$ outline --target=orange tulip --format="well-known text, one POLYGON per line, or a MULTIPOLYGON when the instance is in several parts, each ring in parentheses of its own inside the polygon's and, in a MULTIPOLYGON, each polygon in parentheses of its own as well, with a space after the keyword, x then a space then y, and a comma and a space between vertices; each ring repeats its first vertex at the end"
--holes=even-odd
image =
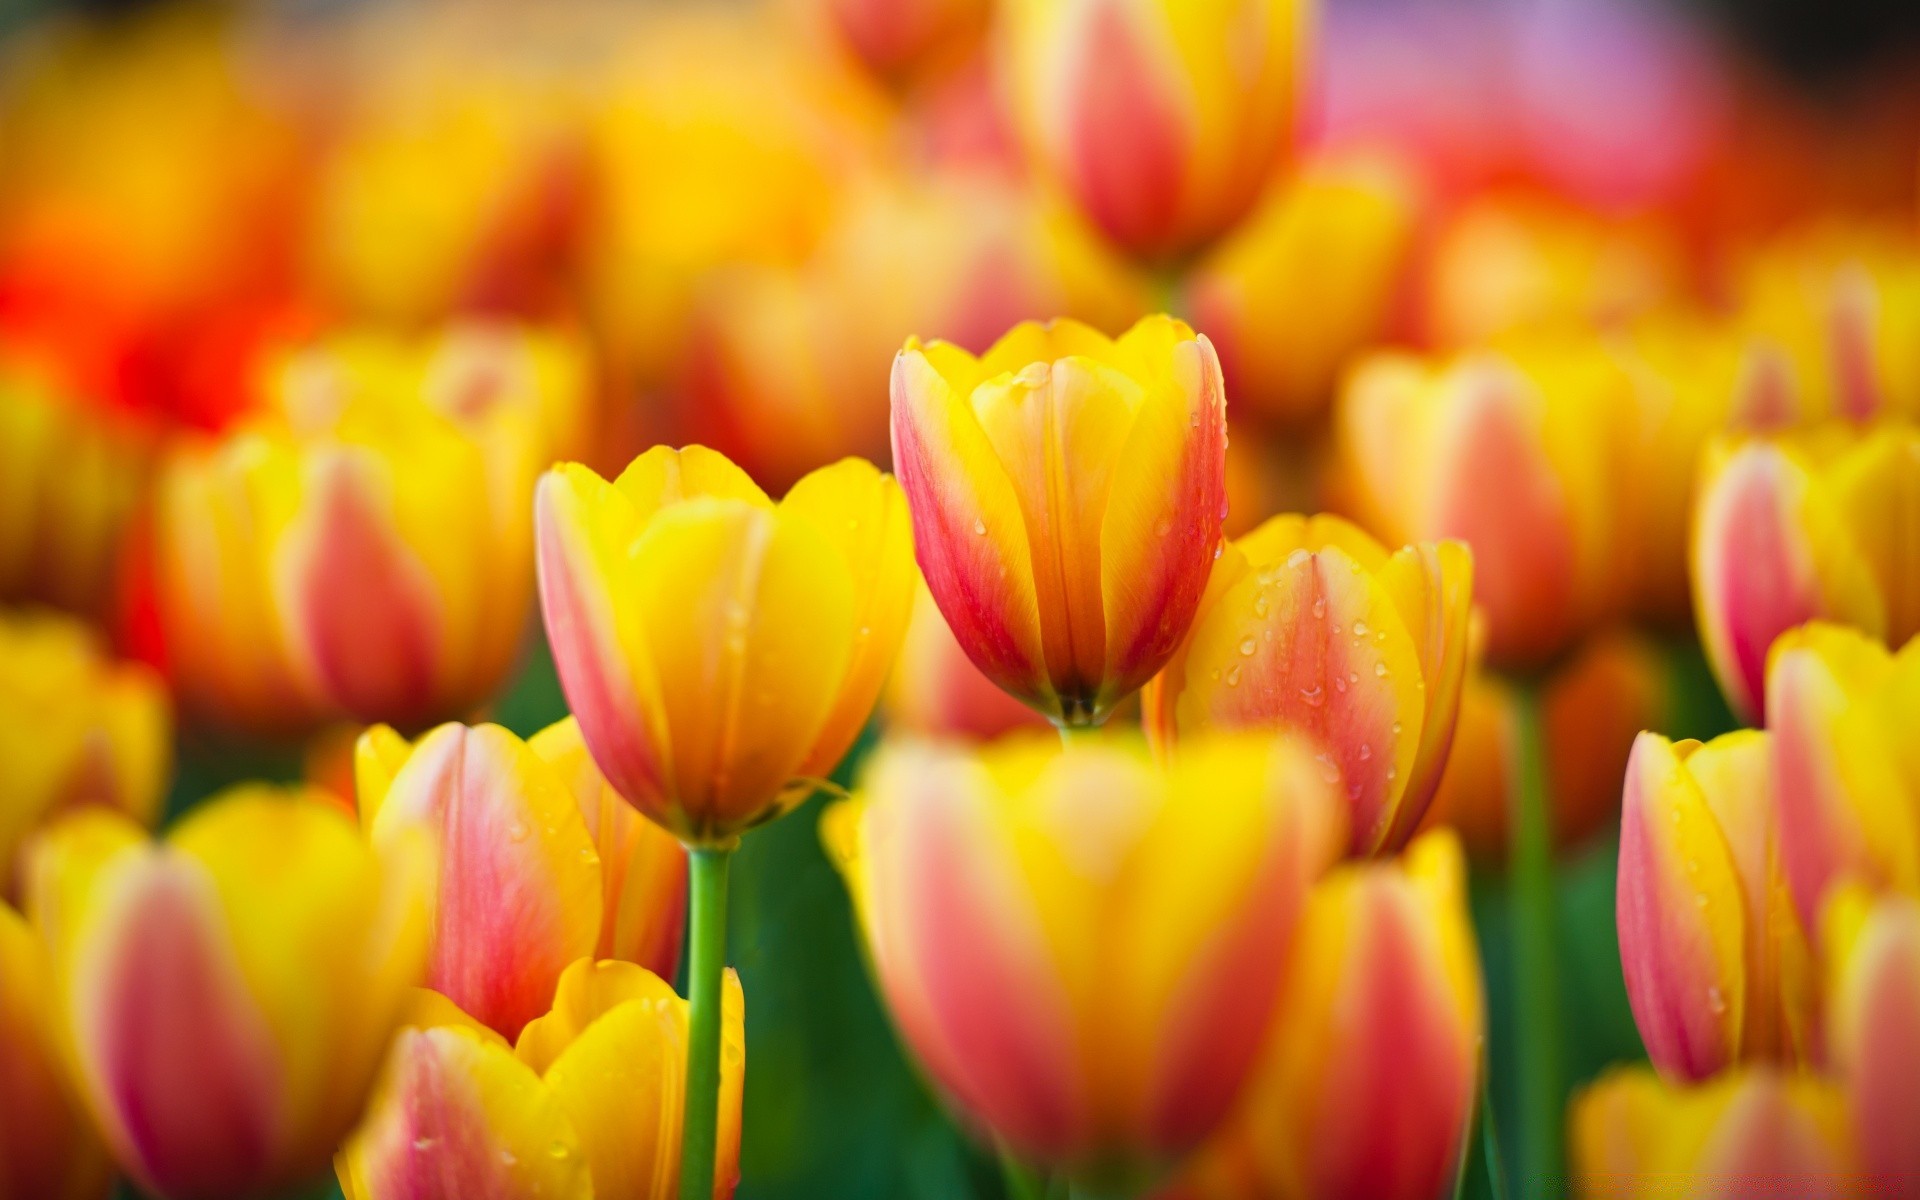
POLYGON ((44 949, 29 926, 12 908, 0 902, 0 1164, 0 1200, 105 1200, 111 1185, 110 1162, 70 1081, 59 1051, 56 1012, 50 997, 52 980, 44 949))
POLYGON ((1875 1195, 1912 1200, 1920 1195, 1920 1143, 1912 1135, 1920 1116, 1920 900, 1910 895, 1873 900, 1863 888, 1840 890, 1825 908, 1822 936, 1823 952, 1829 963, 1827 990, 1827 1051, 1845 1088, 1862 1167, 1875 1195))
POLYGON ((907 511, 899 485, 862 460, 846 459, 802 478, 778 506, 725 457, 702 447, 654 448, 610 483, 575 463, 553 469, 541 482, 536 502, 542 600, 556 666, 585 743, 614 789, 649 817, 692 845, 723 845, 799 803, 835 766, 862 729, 891 666, 911 611, 913 578, 907 511))
POLYGON ((1018 325, 979 359, 948 343, 910 340, 895 360, 892 383, 894 459, 912 511, 917 557, 941 612, 975 664, 999 685, 1064 726, 1096 724, 1164 665, 1188 628, 1218 553, 1224 508, 1225 398, 1212 345, 1178 320, 1149 316, 1113 342, 1076 321, 1018 325))
POLYGON ((546 1009, 563 969, 582 956, 628 959, 669 976, 677 963, 687 872, 685 853, 676 841, 613 795, 586 753, 576 725, 570 717, 524 743, 499 726, 442 725, 411 746, 389 727, 377 726, 362 736, 355 753, 361 819, 376 847, 424 831, 439 852, 434 931, 426 983, 486 1025, 511 1038, 546 1009))
POLYGON ((1113 242, 1141 258, 1167 260, 1191 253, 1226 231, 1248 212, 1290 145, 1311 6, 1296 0, 1147 0, 1010 0, 1005 15, 1016 104, 1037 164, 1113 242))
POLYGON ((1268 1052, 1233 1120, 1162 1200, 1256 1200, 1277 1195, 1310 1200, 1427 1200, 1451 1192, 1471 1128, 1485 1031, 1478 956, 1466 903, 1464 858, 1454 835, 1442 831, 1413 842, 1403 861, 1357 864, 1338 869, 1317 885, 1303 914, 1293 964, 1276 1013, 1268 1052))
POLYGON ((1712 666, 1735 710, 1750 718, 1761 718, 1769 647, 1787 629, 1811 620, 1841 621, 1895 646, 1920 632, 1920 578, 1904 531, 1920 518, 1920 429, 1898 421, 1857 430, 1829 426, 1798 435, 1723 440, 1712 447, 1705 462, 1692 535, 1694 593, 1699 629, 1712 666))
POLYGON ((1633 1011, 1651 1059, 1669 1078, 1698 1081, 1745 1060, 1806 1061, 1810 1056, 1816 1000, 1811 951, 1789 895, 1781 863, 1783 833, 1775 810, 1772 752, 1766 732, 1739 731, 1708 742, 1671 742, 1657 734, 1641 733, 1629 762, 1623 801, 1617 908, 1621 959, 1633 1011))
POLYGON ((1148 735, 1160 746, 1208 728, 1284 728, 1315 742, 1327 781, 1341 783, 1350 808, 1351 847, 1359 855, 1395 851, 1411 837, 1438 786, 1454 732, 1468 656, 1467 633, 1475 563, 1465 547, 1452 541, 1409 546, 1391 554, 1361 530, 1338 517, 1278 516, 1230 545, 1216 567, 1187 639, 1143 697, 1148 735))
MULTIPOLYGON (((336 1171, 347 1200, 467 1200, 472 1197, 541 1198, 545 1200, 671 1200, 679 1194, 680 1136, 688 1028, 687 1006, 660 977, 630 963, 579 960, 562 974, 550 1010, 527 1025, 513 1046, 436 993, 421 992, 413 1018, 394 1042, 383 1083, 364 1122, 336 1159, 336 1171)), ((727 1200, 737 1184, 744 1064, 743 1000, 737 977, 728 971, 724 993, 724 1049, 714 1200, 727 1200)))

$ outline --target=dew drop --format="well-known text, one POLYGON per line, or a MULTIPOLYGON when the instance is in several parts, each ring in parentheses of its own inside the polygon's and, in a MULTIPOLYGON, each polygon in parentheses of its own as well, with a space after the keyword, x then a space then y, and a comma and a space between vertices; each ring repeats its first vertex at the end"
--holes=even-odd
POLYGON ((503 1149, 499 1154, 500 1161, 503 1165, 512 1166, 516 1164, 518 1160, 512 1151, 503 1149))
POLYGON ((1370 760, 1372 753, 1369 743, 1362 743, 1359 749, 1359 759, 1362 761, 1370 760))
POLYGON ((1236 664, 1228 669, 1225 676, 1225 681, 1229 687, 1237 686, 1241 675, 1241 668, 1236 664))
POLYGON ((431 1150, 436 1143, 436 1139, 429 1137, 419 1137, 414 1140, 412 1144, 413 1150, 419 1153, 423 1153, 431 1150))
POLYGON ((1213 668, 1210 672, 1210 679, 1217 682, 1221 677, 1221 670, 1218 668, 1213 668))
POLYGON ((1708 986, 1706 993, 1707 1002, 1711 1011, 1717 1015, 1726 1012, 1727 1004, 1721 989, 1717 986, 1708 986))
POLYGON ((1340 770, 1329 755, 1324 752, 1316 756, 1316 761, 1321 764, 1323 779, 1329 783, 1337 782, 1340 777, 1340 770))
POLYGON ((1356 638, 1365 637, 1368 631, 1368 628, 1364 620, 1357 620, 1353 622, 1352 631, 1356 638))
POLYGON ((1296 548, 1288 557, 1285 564, 1288 568, 1297 569, 1310 560, 1311 552, 1303 548, 1296 548))
POLYGON ((1374 674, 1378 677, 1385 678, 1389 672, 1387 665, 1383 662, 1376 662, 1374 668, 1374 674))
POLYGON ((1223 552, 1223 545, 1217 544, 1214 548, 1212 558, 1217 561, 1221 556, 1223 552))
POLYGON ((1330 629, 1332 634, 1337 635, 1341 633, 1341 626, 1336 622, 1331 624, 1330 629))
POLYGON ((529 828, 524 822, 515 820, 508 830, 511 841, 518 843, 526 840, 530 832, 529 828))
POLYGON ((1250 656, 1255 652, 1257 645, 1256 639, 1251 636, 1246 636, 1239 644, 1239 651, 1242 656, 1250 656))
POLYGON ((564 1160, 572 1156, 572 1151, 565 1143, 556 1140, 550 1145, 548 1153, 550 1157, 556 1160, 564 1160))
POLYGON ((1347 690, 1348 686, 1348 680, 1336 676, 1335 683, 1337 691, 1344 694, 1347 690))
POLYGON ((986 532, 986 526, 983 519, 976 518, 973 527, 976 535, 984 535, 986 532))
POLYGON ((582 862, 589 865, 598 865, 600 861, 599 857, 593 849, 589 848, 582 848, 578 854, 582 862))
POLYGON ((1386 772, 1385 777, 1387 781, 1392 782, 1397 776, 1397 768, 1389 767, 1386 772))
POLYGON ((1400 735, 1403 731, 1403 724, 1397 721, 1391 725, 1391 733, 1396 736, 1400 735))
POLYGON ((1319 684, 1309 688, 1303 688, 1300 692, 1302 699, 1311 706, 1318 707, 1324 702, 1324 690, 1319 684))
POLYGON ((1264 592, 1256 596, 1253 605, 1253 612, 1258 619, 1268 617, 1271 605, 1264 592))
POLYGON ((1326 610, 1326 603, 1324 597, 1316 597, 1312 605, 1312 615, 1317 619, 1324 618, 1326 610))

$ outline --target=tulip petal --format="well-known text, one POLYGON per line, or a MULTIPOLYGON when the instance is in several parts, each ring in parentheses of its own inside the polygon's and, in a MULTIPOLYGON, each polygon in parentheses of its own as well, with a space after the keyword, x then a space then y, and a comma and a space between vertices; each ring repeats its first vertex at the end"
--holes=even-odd
POLYGON ((86 1200, 107 1195, 112 1168, 73 1089, 57 1048, 50 973, 43 948, 26 922, 4 904, 0 904, 0 1116, 0 1195, 19 1198, 42 1197, 52 1200, 86 1200))
POLYGON ((1863 1167, 1877 1194, 1909 1198, 1920 1195, 1920 1144, 1912 1135, 1913 1116, 1920 1098, 1920 904, 1909 897, 1887 898, 1876 903, 1860 888, 1846 888, 1827 903, 1823 946, 1833 963, 1828 1003, 1828 1048, 1846 1086, 1863 1167))
POLYGON ((722 454, 697 444, 678 449, 657 445, 633 460, 612 485, 631 501, 637 519, 642 523, 662 508, 679 501, 700 497, 740 500, 760 508, 773 508, 772 502, 751 478, 722 454))
POLYGON ((1835 503, 1873 577, 1876 590, 1883 601, 1888 639, 1898 645, 1920 633, 1920 434, 1905 424, 1878 427, 1836 464, 1831 481, 1835 503))
POLYGON ((1446 541, 1408 546, 1395 553, 1379 571, 1381 585, 1393 599, 1416 645, 1425 689, 1426 712, 1407 786, 1382 844, 1389 847, 1403 845, 1417 827, 1438 788, 1456 728, 1469 657, 1469 627, 1472 617, 1473 557, 1464 543, 1446 541))

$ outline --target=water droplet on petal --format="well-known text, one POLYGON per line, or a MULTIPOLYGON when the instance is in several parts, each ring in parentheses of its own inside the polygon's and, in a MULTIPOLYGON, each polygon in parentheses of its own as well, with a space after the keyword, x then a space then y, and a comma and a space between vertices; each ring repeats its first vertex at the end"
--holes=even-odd
POLYGON ((549 1156, 556 1160, 564 1160, 572 1156, 572 1151, 565 1143, 555 1140, 548 1149, 549 1156))
POLYGON ((1384 662, 1376 662, 1374 669, 1374 674, 1378 677, 1384 678, 1389 674, 1389 670, 1387 666, 1384 662))
POLYGON ((1372 755, 1371 747, 1368 743, 1362 743, 1359 749, 1359 760, 1366 761, 1370 759, 1372 755))
POLYGON ((1348 686, 1348 680, 1336 676, 1335 683, 1337 691, 1344 694, 1347 690, 1348 686))
POLYGON ((511 840, 517 843, 525 841, 530 832, 529 827, 524 822, 516 820, 511 825, 508 832, 511 840))
POLYGON ((1236 664, 1228 669, 1226 673, 1225 680, 1228 686, 1237 686, 1241 673, 1241 668, 1236 664))
POLYGON ((1290 568, 1297 569, 1308 562, 1312 556, 1310 551, 1303 548, 1296 548, 1288 557, 1285 565, 1290 568))
POLYGON ((507 1166, 511 1166, 517 1164, 517 1158, 512 1151, 503 1149, 499 1154, 499 1158, 502 1164, 507 1166))
POLYGON ((432 1149, 435 1144, 435 1139, 431 1137, 427 1137, 423 1136, 415 1139, 412 1144, 413 1150, 419 1153, 423 1153, 432 1149))
POLYGON ((1251 636, 1246 636, 1239 644, 1239 651, 1242 656, 1250 656, 1255 652, 1257 645, 1256 639, 1251 636))
POLYGON ((1319 684, 1309 688, 1302 688, 1300 694, 1309 706, 1319 707, 1324 701, 1324 690, 1319 684))
POLYGON ((1725 1012, 1727 1008, 1725 997, 1718 986, 1708 986, 1706 993, 1707 1002, 1711 1011, 1717 1015, 1725 1012))
MULTIPOLYGON (((1357 671, 1350 671, 1347 678, 1348 682, 1357 684, 1360 678, 1357 671)), ((1396 726, 1395 731, 1398 732, 1398 727, 1396 726)))
POLYGON ((1321 764, 1323 779, 1329 783, 1337 782, 1340 777, 1339 768, 1328 754, 1324 752, 1316 756, 1316 761, 1321 764))
POLYGON ((976 535, 984 535, 986 532, 986 526, 983 519, 976 518, 973 528, 976 535))
POLYGON ((1311 611, 1313 616, 1317 619, 1324 618, 1326 610, 1326 603, 1324 597, 1316 597, 1313 602, 1311 611))
POLYGON ((1353 624, 1352 630, 1355 637, 1363 637, 1368 633, 1368 628, 1364 620, 1355 620, 1353 624))
POLYGON ((1401 734, 1403 730, 1403 724, 1397 721, 1391 725, 1391 733, 1397 736, 1401 734))

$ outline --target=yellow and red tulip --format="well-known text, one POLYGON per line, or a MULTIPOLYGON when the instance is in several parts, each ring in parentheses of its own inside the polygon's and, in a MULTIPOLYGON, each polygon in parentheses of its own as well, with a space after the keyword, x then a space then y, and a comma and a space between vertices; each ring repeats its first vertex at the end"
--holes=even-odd
POLYGON ((1835 1200, 1852 1194, 1855 1159, 1844 1098, 1836 1086, 1817 1077, 1764 1067, 1741 1068, 1697 1085, 1675 1084, 1639 1067, 1614 1069, 1575 1098, 1570 1113, 1570 1149, 1577 1194, 1587 1197, 1704 1200, 1708 1198, 1768 1194, 1835 1200))
POLYGON ((864 725, 897 652, 912 607, 914 579, 908 512, 898 484, 862 460, 847 459, 806 476, 777 505, 725 457, 702 447, 656 448, 639 457, 612 483, 574 463, 555 468, 541 482, 536 501, 541 591, 548 633, 560 678, 587 747, 614 789, 649 817, 690 844, 720 844, 794 806, 833 769, 864 725))
MULTIPOLYGON (((688 1007, 662 979, 631 963, 581 959, 562 974, 550 1010, 526 1026, 513 1046, 435 993, 423 993, 413 1021, 395 1040, 384 1078, 366 1119, 336 1159, 337 1174, 347 1200, 456 1200, 476 1196, 539 1197, 555 1200, 671 1200, 678 1195, 688 1007)), ((724 988, 722 1078, 714 1198, 725 1200, 737 1184, 744 1066, 743 1001, 737 978, 729 971, 724 988)))
POLYGON ((1390 161, 1356 156, 1324 160, 1307 166, 1249 218, 1248 222, 1197 268, 1187 287, 1194 322, 1215 341, 1238 403, 1265 415, 1291 421, 1309 420, 1326 410, 1345 362, 1363 347, 1380 342, 1395 314, 1416 231, 1418 201, 1411 181, 1390 161))
POLYGON ((1697 624, 1711 664, 1736 711, 1753 719, 1762 716, 1768 653, 1776 638, 1790 628, 1811 620, 1841 621, 1895 646, 1920 633, 1920 563, 1910 551, 1904 530, 1920 518, 1920 429, 1898 421, 1855 431, 1831 425, 1804 434, 1724 440, 1708 450, 1691 538, 1697 624))
POLYGON ((1038 166, 1110 240, 1141 259, 1170 260, 1193 252, 1228 230, 1247 213, 1291 147, 1311 6, 1298 0, 1201 0, 1011 0, 1005 13, 1016 107, 1038 166))
POLYGON ((524 742, 498 725, 442 725, 411 746, 388 726, 376 727, 361 737, 355 756, 361 820, 376 847, 421 831, 438 850, 433 935, 425 983, 485 1025, 510 1038, 547 1009, 562 972, 579 957, 627 959, 669 976, 677 964, 687 874, 685 852, 673 838, 642 818, 611 792, 588 756, 572 717, 524 742))
POLYGON ((1808 939, 1793 907, 1781 861, 1784 834, 1775 805, 1776 784, 1768 733, 1748 730, 1731 733, 1704 744, 1641 733, 1628 765, 1623 799, 1617 914, 1622 966, 1635 1019, 1653 1062, 1670 1078, 1695 1082, 1746 1061, 1806 1062, 1811 1056, 1818 991, 1808 939))
POLYGON ((11 895, 21 848, 36 825, 78 806, 108 806, 145 825, 154 821, 169 779, 171 752, 171 710, 160 680, 142 665, 110 661, 87 626, 57 615, 0 615, 0 895, 11 895))
POLYGON ((545 398, 538 387, 458 385, 462 369, 435 355, 401 355, 393 348, 348 341, 291 362, 280 378, 279 409, 214 444, 183 447, 171 460, 161 486, 156 553, 161 614, 170 665, 187 702, 224 722, 252 729, 303 731, 339 715, 415 728, 472 710, 492 694, 521 647, 532 593, 532 528, 528 502, 537 473, 555 455, 569 402, 545 398), (462 520, 448 520, 448 497, 458 497, 462 520))
POLYGON ((1266 1056, 1228 1129, 1204 1150, 1164 1200, 1252 1200, 1277 1195, 1313 1200, 1429 1200, 1452 1190, 1472 1122, 1485 1033, 1479 961, 1466 902, 1464 856, 1451 832, 1425 835, 1410 846, 1403 860, 1347 865, 1317 884, 1305 909, 1266 1056))
POLYGON ((894 460, 913 512, 916 555, 941 612, 976 666, 1001 686, 1061 725, 1096 724, 1170 659, 1194 615, 1219 548, 1224 510, 1225 399, 1219 365, 1209 341, 1175 319, 1147 317, 1116 341, 1072 320, 1018 326, 978 358, 948 343, 910 340, 895 360, 892 379, 894 460))
POLYGON ((105 1200, 111 1183, 111 1165, 87 1114, 71 1085, 59 1046, 51 975, 43 946, 24 918, 0 901, 0 1063, 6 1064, 0 1071, 0 1200, 105 1200))
POLYGON ((923 737, 986 741, 1023 727, 1045 727, 1044 718, 997 686, 974 665, 940 614, 934 599, 921 583, 899 656, 880 703, 889 730, 923 737))
POLYGON ((1767 682, 1767 701, 1777 776, 1783 862, 1796 906, 1807 929, 1817 929, 1823 904, 1834 885, 1851 882, 1873 889, 1920 895, 1920 754, 1920 637, 1892 654, 1876 640, 1847 627, 1815 623, 1789 632, 1776 641, 1767 682))
POLYGON ((1851 887, 1839 890, 1823 909, 1822 950, 1828 963, 1826 1002, 1826 1052, 1846 1091, 1862 1172, 1875 1194, 1911 1200, 1920 1194, 1920 1144, 1912 1135, 1920 1114, 1920 900, 1910 895, 1873 899, 1863 888, 1851 887))
POLYGON ((1540 665, 1565 649, 1614 609, 1627 583, 1618 570, 1621 554, 1614 489, 1624 440, 1621 415, 1630 399, 1626 374, 1598 344, 1550 339, 1465 355, 1441 365, 1398 354, 1371 359, 1354 373, 1336 411, 1343 506, 1389 543, 1458 538, 1473 550, 1475 603, 1487 612, 1489 661, 1500 667, 1540 665))
POLYGON ((1454 733, 1467 662, 1474 559, 1458 542, 1425 543, 1390 552, 1357 527, 1337 517, 1283 515, 1231 544, 1218 562, 1186 641, 1144 695, 1145 723, 1150 737, 1160 746, 1209 728, 1276 728, 1292 730, 1317 745, 1322 772, 1345 790, 1353 850, 1361 855, 1397 850, 1413 835, 1439 783, 1454 733))
POLYGON ((977 753, 913 742, 885 745, 871 764, 855 800, 828 811, 822 833, 849 884, 881 991, 906 1042, 959 1110, 1024 1160, 1107 1182, 1166 1167, 1200 1143, 1226 1115, 1254 1065, 1284 973, 1289 941, 1309 884, 1345 844, 1341 816, 1305 747, 1267 737, 1223 737, 1187 744, 1167 769, 1118 744, 1074 745, 1062 753, 1049 738, 1013 738, 977 753))
POLYGON ((423 962, 426 937, 423 849, 416 844, 378 855, 330 800, 244 784, 206 803, 158 844, 118 814, 90 810, 55 826, 38 845, 29 867, 30 910, 51 951, 55 1008, 81 1093, 120 1166, 149 1191, 171 1197, 248 1197, 296 1186, 325 1170, 334 1148, 354 1124, 423 962))

